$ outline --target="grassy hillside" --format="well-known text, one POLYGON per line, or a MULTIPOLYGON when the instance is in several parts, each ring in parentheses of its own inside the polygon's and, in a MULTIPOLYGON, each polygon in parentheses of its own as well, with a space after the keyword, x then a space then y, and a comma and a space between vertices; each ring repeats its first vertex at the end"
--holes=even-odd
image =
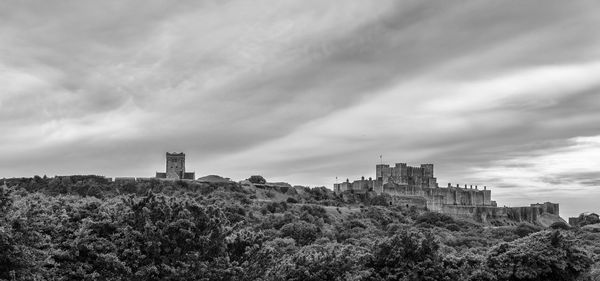
POLYGON ((117 184, 92 175, 64 178, 10 179, 0 193, 0 280, 435 280, 600 280, 600 233, 561 225, 546 228, 524 224, 516 226, 493 227, 416 208, 383 205, 376 197, 350 202, 342 200, 327 189, 260 185, 242 185, 231 182, 197 182, 149 180, 144 182, 117 184))

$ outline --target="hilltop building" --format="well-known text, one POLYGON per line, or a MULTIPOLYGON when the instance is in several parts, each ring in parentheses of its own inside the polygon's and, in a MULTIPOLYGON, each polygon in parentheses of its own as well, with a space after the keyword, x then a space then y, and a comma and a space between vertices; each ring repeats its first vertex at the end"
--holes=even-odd
POLYGON ((363 177, 359 180, 351 182, 348 179, 344 182, 334 184, 334 192, 341 195, 348 194, 374 194, 379 195, 383 194, 390 195, 390 205, 412 206, 423 207, 429 210, 449 214, 463 216, 473 216, 479 220, 495 219, 499 218, 513 220, 538 221, 543 214, 548 214, 559 219, 559 204, 547 202, 540 204, 532 204, 527 207, 497 207, 496 201, 491 200, 491 191, 484 185, 482 189, 477 185, 453 185, 449 182, 447 187, 440 187, 434 174, 434 164, 423 164, 418 167, 409 166, 405 163, 398 163, 392 167, 386 164, 376 165, 375 174, 375 179, 363 177))
POLYGON ((195 172, 185 172, 185 153, 170 153, 166 152, 166 172, 162 173, 163 172, 156 172, 156 178, 169 179, 188 179, 195 180, 195 172))

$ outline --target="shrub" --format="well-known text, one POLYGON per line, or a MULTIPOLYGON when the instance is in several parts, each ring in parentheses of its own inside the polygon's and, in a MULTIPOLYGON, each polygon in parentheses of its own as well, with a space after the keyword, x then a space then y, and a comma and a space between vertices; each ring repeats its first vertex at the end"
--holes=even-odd
POLYGON ((435 226, 441 227, 445 227, 450 224, 452 224, 456 225, 456 222, 453 217, 449 216, 449 215, 433 212, 427 212, 420 215, 416 218, 416 223, 419 224, 429 224, 435 226))
POLYGON ((298 200, 295 199, 291 197, 288 197, 286 200, 287 203, 291 203, 294 204, 298 203, 298 200))
POLYGON ((520 223, 515 229, 514 232, 520 237, 524 237, 529 235, 530 234, 537 232, 541 230, 539 227, 524 223, 520 223))
POLYGON ((272 203, 268 203, 265 207, 269 212, 273 213, 284 212, 288 209, 287 204, 288 203, 283 202, 277 203, 279 202, 270 202, 272 203))
POLYGON ((597 214, 593 213, 583 213, 579 215, 578 220, 578 224, 579 226, 583 226, 591 224, 595 224, 600 223, 600 218, 597 214))
POLYGON ((446 226, 446 230, 447 229, 451 231, 459 231, 461 230, 459 226, 458 225, 453 223, 454 224, 450 224, 446 226))
POLYGON ((259 175, 253 175, 247 180, 254 184, 266 184, 266 182, 265 178, 259 175))
POLYGON ((366 280, 373 272, 364 266, 372 257, 366 248, 350 245, 335 243, 316 244, 314 244, 304 247, 278 264, 277 264, 267 280, 354 280, 366 280))
POLYGON ((266 197, 269 198, 274 198, 276 196, 275 193, 271 191, 267 191, 265 194, 266 197))
POLYGON ((283 237, 290 237, 294 239, 299 245, 306 245, 311 243, 317 238, 320 233, 320 229, 316 226, 314 224, 303 221, 295 221, 297 222, 292 222, 285 225, 281 228, 281 232, 283 237))
POLYGON ((498 280, 508 280, 512 281, 521 280, 576 280, 579 276, 588 272, 593 262, 587 253, 578 248, 576 239, 568 232, 562 232, 556 231, 545 231, 533 234, 527 237, 519 239, 509 243, 503 243, 493 248, 487 258, 486 264, 493 274, 497 276, 498 280))
POLYGON ((562 221, 559 221, 552 223, 550 226, 551 229, 556 229, 569 230, 571 227, 566 223, 562 221))
POLYGON ((310 205, 303 205, 300 210, 304 213, 312 216, 316 218, 322 218, 324 221, 329 223, 331 221, 328 215, 326 210, 322 206, 310 205))
POLYGON ((421 232, 413 230, 403 230, 391 237, 383 239, 376 244, 373 251, 373 259, 370 265, 381 278, 376 280, 423 280, 422 276, 428 276, 429 280, 443 280, 437 276, 442 269, 441 259, 438 253, 439 245, 430 232, 421 232))
POLYGON ((390 195, 384 193, 384 194, 377 195, 369 200, 371 205, 380 206, 388 206, 390 205, 391 197, 390 195))

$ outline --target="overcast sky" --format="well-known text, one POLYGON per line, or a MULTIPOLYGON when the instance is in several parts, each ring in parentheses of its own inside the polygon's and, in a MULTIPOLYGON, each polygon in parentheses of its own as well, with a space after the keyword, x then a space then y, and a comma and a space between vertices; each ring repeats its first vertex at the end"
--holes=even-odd
POLYGON ((563 218, 584 211, 600 211, 600 109, 600 1, 541 0, 537 1, 331 1, 313 0, 291 1, 139 1, 4 1, 0 2, 0 177, 78 174, 149 177, 164 169, 165 151, 186 152, 188 171, 195 171, 197 177, 214 173, 237 180, 259 173, 270 181, 284 181, 294 184, 331 187, 337 176, 341 180, 372 176, 381 154, 385 163, 433 163, 439 183, 488 185, 499 204, 514 206, 546 201, 559 202, 563 218))

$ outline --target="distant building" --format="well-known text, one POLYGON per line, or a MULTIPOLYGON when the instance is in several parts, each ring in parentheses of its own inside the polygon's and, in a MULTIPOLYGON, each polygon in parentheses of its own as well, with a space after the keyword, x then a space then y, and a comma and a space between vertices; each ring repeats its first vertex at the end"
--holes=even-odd
POLYGON ((595 224, 600 222, 600 217, 598 214, 589 212, 583 212, 585 213, 581 213, 578 217, 569 217, 569 224, 572 226, 581 226, 589 224, 595 224))
MULTIPOLYGON (((379 195, 384 194, 389 195, 390 205, 411 206, 422 207, 432 211, 461 216, 468 216, 480 221, 495 220, 501 221, 505 219, 520 221, 537 222, 542 215, 557 220, 562 220, 559 216, 559 204, 549 202, 534 204, 524 207, 510 207, 498 208, 496 201, 491 200, 491 191, 484 185, 482 189, 477 185, 453 185, 449 182, 447 187, 440 187, 434 174, 434 164, 423 164, 418 167, 409 166, 405 163, 398 163, 393 166, 386 164, 378 164, 375 168, 375 178, 361 179, 353 181, 347 180, 333 185, 334 192, 341 196, 350 196, 350 194, 365 194, 371 192, 379 195)), ((577 217, 570 220, 572 224, 577 222, 577 217)))
POLYGON ((195 179, 195 172, 185 172, 185 153, 170 153, 166 152, 166 173, 158 172, 156 174, 156 178, 171 179, 191 179, 191 180, 195 179))
POLYGON ((370 177, 367 181, 363 176, 360 180, 356 180, 352 182, 350 182, 347 178, 346 182, 338 183, 334 184, 334 192, 339 193, 346 191, 351 191, 355 193, 365 193, 369 191, 373 191, 374 183, 374 181, 370 177))

